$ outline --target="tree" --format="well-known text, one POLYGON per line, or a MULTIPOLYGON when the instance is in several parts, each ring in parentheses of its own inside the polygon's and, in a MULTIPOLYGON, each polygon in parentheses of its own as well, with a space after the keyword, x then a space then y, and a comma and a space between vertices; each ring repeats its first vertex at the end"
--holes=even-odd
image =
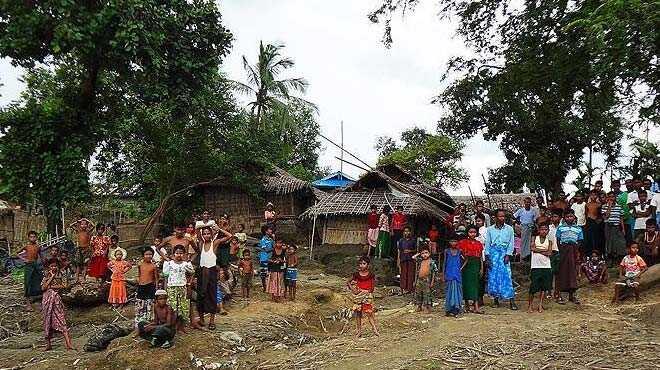
MULTIPOLYGON (((586 149, 602 153, 611 161, 619 155, 622 123, 632 123, 629 112, 643 120, 657 122, 657 102, 653 99, 624 99, 635 96, 635 87, 641 85, 650 91, 649 96, 657 96, 657 80, 654 63, 656 58, 657 29, 653 20, 658 8, 648 2, 632 1, 622 16, 614 1, 608 3, 608 16, 600 16, 604 11, 599 2, 583 1, 570 4, 564 1, 527 2, 511 4, 507 1, 471 2, 452 0, 441 0, 440 4, 442 16, 455 16, 458 20, 457 33, 474 52, 474 56, 469 58, 457 57, 450 60, 444 78, 449 84, 434 101, 446 108, 447 115, 439 124, 439 130, 463 139, 482 131, 486 139, 500 139, 503 152, 508 162, 500 171, 491 171, 491 183, 502 183, 492 176, 503 176, 509 180, 504 187, 509 189, 518 188, 522 179, 531 187, 539 186, 555 191, 559 190, 569 170, 579 165, 586 149), (639 25, 633 25, 635 15, 644 18, 639 25), (611 51, 607 45, 613 42, 619 48, 611 51), (613 18, 625 20, 617 23, 607 22, 613 18), (598 43, 597 34, 606 41, 598 43), (636 69, 626 66, 637 63, 636 69)), ((388 21, 394 13, 413 7, 420 1, 386 0, 369 17, 374 22, 385 21, 385 43, 391 42, 391 29, 388 21)))
POLYGON ((455 186, 468 179, 465 171, 458 166, 462 156, 463 144, 459 141, 443 135, 435 134, 429 134, 425 129, 414 127, 401 133, 401 139, 402 145, 398 145, 391 137, 378 137, 376 148, 379 153, 378 165, 396 164, 409 171, 414 175, 433 185, 440 186, 446 185, 455 186))
POLYGON ((29 194, 47 206, 51 228, 57 218, 57 211, 65 202, 78 200, 88 192, 88 162, 100 144, 126 116, 122 114, 130 104, 138 104, 170 113, 168 118, 181 123, 189 116, 188 105, 198 89, 217 77, 219 64, 229 50, 231 35, 222 25, 217 5, 211 0, 179 0, 164 2, 155 0, 127 1, 112 0, 101 3, 94 1, 0 1, 0 56, 12 58, 12 63, 28 69, 28 89, 21 102, 0 112, 1 129, 4 134, 0 140, 0 156, 12 159, 11 163, 4 163, 0 170, 1 188, 15 200, 24 201, 29 194), (37 179, 40 165, 47 166, 45 173, 52 177, 48 181, 37 179), (22 143, 27 137, 40 146, 22 147, 22 143), (37 69, 36 64, 46 65, 47 69, 37 69))
POLYGON ((279 75, 285 71, 294 67, 295 63, 292 59, 281 55, 284 45, 265 44, 261 41, 259 47, 258 62, 252 66, 243 55, 243 66, 247 74, 247 83, 234 82, 236 89, 241 93, 254 96, 254 100, 249 105, 252 116, 257 124, 261 126, 263 114, 278 107, 285 107, 292 102, 302 103, 316 109, 314 104, 291 94, 295 91, 304 94, 308 86, 308 82, 302 77, 278 79, 279 75))
POLYGON ((651 178, 656 179, 660 178, 660 149, 657 144, 643 139, 636 139, 632 142, 631 147, 633 154, 631 159, 627 164, 620 167, 619 169, 622 175, 627 175, 636 178, 651 178))

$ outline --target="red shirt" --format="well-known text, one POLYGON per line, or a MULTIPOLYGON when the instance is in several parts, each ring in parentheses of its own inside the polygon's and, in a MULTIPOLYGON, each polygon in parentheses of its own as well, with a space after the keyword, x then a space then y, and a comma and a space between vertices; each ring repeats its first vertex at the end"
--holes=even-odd
POLYGON ((395 212, 392 216, 392 221, 391 226, 392 230, 403 230, 406 224, 406 215, 404 214, 399 212, 395 212))
POLYGON ((371 229, 378 229, 379 227, 379 214, 377 213, 373 213, 373 212, 368 214, 368 228, 371 229))
POLYGON ((359 272, 355 272, 352 280, 356 281, 356 284, 357 288, 368 291, 370 291, 370 292, 374 290, 375 282, 375 276, 374 274, 370 272, 367 276, 361 276, 359 272))
POLYGON ((431 242, 437 242, 438 239, 440 234, 439 230, 429 230, 428 233, 428 237, 431 242))
POLYGON ((458 242, 457 247, 460 249, 464 256, 468 257, 468 256, 481 258, 482 256, 483 247, 482 243, 477 240, 469 239, 463 239, 458 242))

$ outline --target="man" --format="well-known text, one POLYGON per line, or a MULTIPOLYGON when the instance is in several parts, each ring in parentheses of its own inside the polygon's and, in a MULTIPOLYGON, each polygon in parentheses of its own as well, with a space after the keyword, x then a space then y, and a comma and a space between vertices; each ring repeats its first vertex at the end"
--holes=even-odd
POLYGON ((569 292, 569 301, 577 305, 580 304, 576 296, 577 286, 578 251, 584 238, 582 228, 575 224, 576 219, 573 209, 568 209, 564 215, 564 224, 559 226, 556 231, 555 238, 558 244, 560 257, 557 283, 559 292, 569 292))
POLYGON ((515 302, 515 293, 512 282, 510 262, 514 249, 514 229, 509 225, 505 224, 505 211, 499 208, 495 213, 495 225, 487 228, 485 240, 485 248, 484 253, 489 266, 487 293, 494 298, 494 305, 498 308, 500 299, 508 299, 510 303, 510 310, 517 310, 518 308, 515 302))
POLYGON ((526 197, 523 202, 523 207, 518 209, 513 215, 519 223, 521 227, 521 259, 527 259, 530 255, 530 248, 531 238, 535 222, 539 215, 536 209, 531 208, 531 197, 526 197))
POLYGON ((33 301, 38 297, 42 295, 41 287, 42 277, 42 267, 40 262, 41 256, 41 251, 37 241, 37 233, 34 231, 28 231, 28 243, 16 254, 25 262, 24 269, 24 295, 26 299, 25 311, 31 312, 34 310, 33 305, 33 301))
POLYGON ((642 182, 639 177, 635 177, 632 181, 632 187, 628 194, 626 202, 627 204, 627 215, 624 207, 624 215, 628 216, 625 218, 626 236, 626 243, 628 244, 633 241, 634 237, 635 222, 635 218, 633 214, 633 210, 640 204, 639 199, 639 193, 642 189, 642 182))
POLYGON ((403 238, 398 241, 397 249, 398 253, 397 264, 399 268, 400 276, 400 285, 403 294, 407 294, 413 292, 415 276, 415 262, 412 257, 416 254, 416 240, 412 237, 412 233, 410 227, 405 227, 403 233, 403 238))
MULTIPOLYGON (((162 254, 161 250, 164 246, 169 244, 172 250, 177 245, 181 245, 185 247, 187 252, 194 251, 193 245, 194 245, 193 241, 189 238, 185 236, 186 225, 180 224, 175 227, 174 235, 165 238, 156 248, 156 252, 160 255, 163 260, 167 260, 167 257, 162 254)), ((192 253, 189 253, 188 257, 188 261, 192 261, 193 257, 192 253)))
POLYGON ((603 222, 601 212, 601 203, 598 194, 596 190, 592 190, 589 195, 588 201, 585 206, 586 218, 586 222, 583 228, 585 240, 584 241, 584 256, 590 256, 593 250, 598 250, 602 251, 604 234, 603 222))
POLYGON ((568 204, 566 200, 566 195, 563 191, 558 194, 557 198, 553 201, 553 209, 559 209, 563 212, 564 211, 568 208, 568 204))
POLYGON ((651 192, 650 195, 651 199, 650 204, 651 211, 651 215, 655 215, 655 219, 656 223, 660 225, 660 192, 651 192))
POLYGON ((617 179, 613 179, 611 183, 611 190, 617 197, 622 193, 621 188, 621 180, 617 179))
POLYGON ((392 216, 391 227, 391 233, 392 253, 391 257, 396 257, 397 255, 398 241, 402 238, 404 229, 407 223, 406 215, 403 212, 403 207, 399 205, 395 207, 395 210, 392 216))
POLYGON ((487 227, 491 226, 491 218, 489 214, 485 211, 484 203, 482 200, 478 199, 475 203, 475 213, 471 216, 471 220, 473 224, 476 223, 476 219, 479 215, 483 215, 484 223, 485 221, 485 226, 487 227))
POLYGON ((140 337, 149 341, 153 347, 170 348, 176 332, 175 327, 176 319, 176 315, 172 309, 167 303, 168 296, 166 290, 158 290, 155 294, 154 317, 151 323, 140 322, 138 325, 138 333, 140 337))

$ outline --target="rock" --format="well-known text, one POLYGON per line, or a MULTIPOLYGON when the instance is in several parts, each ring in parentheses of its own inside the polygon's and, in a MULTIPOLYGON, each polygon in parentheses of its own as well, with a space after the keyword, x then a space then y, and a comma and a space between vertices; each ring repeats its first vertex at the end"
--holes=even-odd
POLYGON ((84 307, 101 305, 107 303, 107 298, 109 290, 109 285, 103 283, 100 290, 96 282, 85 282, 78 285, 74 285, 69 291, 61 295, 63 303, 69 306, 84 307))
POLYGON ((114 339, 126 336, 132 331, 132 327, 130 328, 126 328, 116 324, 109 324, 104 326, 101 330, 95 333, 89 338, 87 343, 85 344, 84 349, 87 352, 95 352, 105 350, 110 344, 114 339))
POLYGON ((280 343, 276 345, 275 344, 274 349, 279 350, 288 349, 288 346, 287 345, 283 343, 280 343))
POLYGON ((652 266, 640 276, 640 290, 646 290, 653 287, 658 286, 658 283, 660 283, 660 264, 656 264, 652 266))
POLYGON ((315 301, 318 303, 327 303, 331 301, 333 299, 334 293, 333 291, 327 288, 318 288, 311 291, 315 301))
POLYGON ((222 332, 219 336, 220 339, 232 345, 238 345, 242 344, 243 340, 243 339, 240 335, 235 332, 231 331, 224 331, 226 332, 222 332))

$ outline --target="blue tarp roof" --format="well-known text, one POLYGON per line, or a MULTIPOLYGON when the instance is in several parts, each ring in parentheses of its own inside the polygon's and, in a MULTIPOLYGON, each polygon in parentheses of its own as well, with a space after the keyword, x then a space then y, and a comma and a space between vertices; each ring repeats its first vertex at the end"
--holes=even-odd
POLYGON ((336 172, 321 179, 315 181, 311 184, 315 187, 325 189, 329 189, 340 188, 348 186, 354 183, 355 180, 343 173, 339 171, 336 172))

